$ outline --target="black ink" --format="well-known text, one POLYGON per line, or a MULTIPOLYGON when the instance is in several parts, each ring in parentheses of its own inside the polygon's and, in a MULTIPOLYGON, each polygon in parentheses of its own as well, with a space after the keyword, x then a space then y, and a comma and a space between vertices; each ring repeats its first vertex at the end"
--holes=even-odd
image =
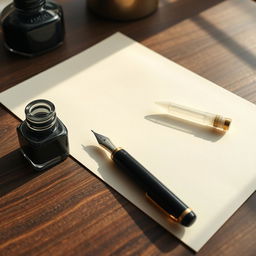
POLYGON ((49 101, 45 100, 35 100, 27 105, 25 109, 26 119, 17 127, 17 131, 22 153, 32 166, 36 170, 40 171, 48 168, 66 159, 69 153, 68 136, 68 132, 66 127, 56 115, 55 108, 53 104, 49 101))
POLYGON ((42 54, 57 47, 63 43, 64 37, 64 24, 62 8, 57 4, 44 0, 14 0, 14 2, 6 7, 1 14, 1 21, 3 33, 5 41, 5 45, 8 50, 15 53, 31 57, 42 54))

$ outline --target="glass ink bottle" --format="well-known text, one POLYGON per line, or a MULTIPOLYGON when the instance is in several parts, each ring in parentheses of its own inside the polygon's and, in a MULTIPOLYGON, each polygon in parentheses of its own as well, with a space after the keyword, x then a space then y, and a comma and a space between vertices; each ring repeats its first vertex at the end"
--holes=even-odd
POLYGON ((4 44, 7 49, 12 52, 26 56, 31 57, 42 54, 57 47, 63 43, 64 37, 64 24, 62 8, 58 4, 44 0, 15 0, 2 11, 1 18, 1 22, 4 39, 4 44))
POLYGON ((67 129, 61 121, 56 115, 55 108, 54 104, 47 100, 40 99, 33 101, 26 106, 25 111, 26 119, 17 127, 17 131, 22 153, 32 166, 35 170, 40 171, 47 169, 52 166, 66 159, 69 154, 68 133, 67 129))

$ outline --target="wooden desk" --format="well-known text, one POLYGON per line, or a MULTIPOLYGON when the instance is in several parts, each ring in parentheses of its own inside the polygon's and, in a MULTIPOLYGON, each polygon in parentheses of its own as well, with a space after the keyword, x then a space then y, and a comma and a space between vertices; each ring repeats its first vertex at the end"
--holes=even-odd
MULTIPOLYGON (((71 158, 44 173, 34 173, 19 153, 16 129, 19 121, 2 106, 0 112, 0 255, 76 255, 147 255, 167 255, 186 256, 194 253, 116 192, 71 158)), ((0 46, 0 90, 2 91, 84 50, 115 32, 120 31, 155 51, 248 100, 256 104, 256 3, 249 0, 232 0, 228 1, 216 0, 162 0, 158 11, 148 18, 132 22, 116 22, 100 19, 86 11, 85 0, 60 0, 65 12, 66 26, 66 40, 61 48, 37 58, 27 59, 9 54, 0 46)), ((199 256, 234 255, 252 256, 256 254, 255 242, 256 238, 256 194, 255 192, 199 252, 199 256)), ((2 44, 2 34, 0 34, 0 41, 2 44)))

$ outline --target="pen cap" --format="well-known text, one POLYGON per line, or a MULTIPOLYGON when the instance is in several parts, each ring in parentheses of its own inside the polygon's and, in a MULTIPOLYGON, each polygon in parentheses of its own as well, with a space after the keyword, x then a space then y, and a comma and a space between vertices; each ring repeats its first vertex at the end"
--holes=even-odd
POLYGON ((216 115, 215 120, 214 118, 213 126, 217 128, 221 129, 225 131, 227 131, 229 128, 232 120, 230 118, 226 118, 220 115, 216 115))
POLYGON ((190 212, 185 213, 182 219, 181 218, 180 224, 181 224, 187 227, 191 226, 195 221, 196 220, 196 216, 194 212, 192 211, 188 211, 190 212))
POLYGON ((112 153, 112 158, 115 163, 120 167, 121 167, 123 172, 125 173, 135 182, 145 191, 147 197, 148 197, 158 206, 172 219, 180 223, 185 226, 189 226, 195 221, 196 217, 189 207, 183 202, 163 184, 144 167, 126 151, 120 148, 112 153))

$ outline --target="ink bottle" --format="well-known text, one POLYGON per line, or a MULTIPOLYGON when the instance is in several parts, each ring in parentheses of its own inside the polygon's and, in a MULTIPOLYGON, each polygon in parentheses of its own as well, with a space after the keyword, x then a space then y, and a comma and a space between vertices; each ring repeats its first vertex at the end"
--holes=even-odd
POLYGON ((103 17, 116 20, 128 21, 129 20, 134 20, 142 18, 152 14, 153 13, 157 10, 159 2, 159 0, 103 0, 87 0, 86 2, 89 9, 96 14, 103 17))
POLYGON ((29 162, 35 170, 40 171, 47 169, 52 166, 66 159, 69 154, 68 132, 66 127, 56 115, 55 108, 54 104, 47 100, 40 99, 31 102, 26 106, 25 111, 26 118, 17 128, 17 132, 22 154, 29 162))
POLYGON ((0 18, 1 22, 4 40, 4 44, 7 49, 12 52, 26 56, 31 57, 42 54, 55 48, 62 44, 64 39, 64 21, 62 8, 58 4, 44 0, 15 0, 3 10, 0 18))

